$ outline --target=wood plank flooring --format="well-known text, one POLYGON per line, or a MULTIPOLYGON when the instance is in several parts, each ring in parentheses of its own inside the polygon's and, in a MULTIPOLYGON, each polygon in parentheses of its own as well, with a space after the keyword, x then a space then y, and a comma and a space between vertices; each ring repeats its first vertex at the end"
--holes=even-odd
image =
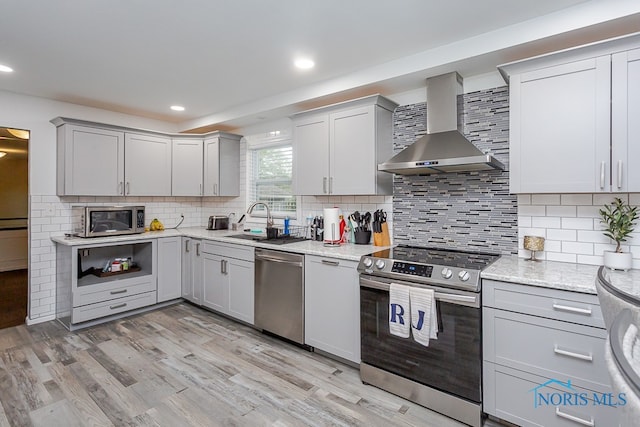
POLYGON ((28 292, 28 270, 25 269, 0 272, 0 292, 2 296, 0 299, 0 329, 17 325, 24 324, 27 314, 28 292))
POLYGON ((461 425, 453 420, 361 382, 357 369, 307 351, 186 303, 183 303, 75 332, 68 332, 55 321, 28 327, 24 325, 0 330, 0 426, 373 426, 411 426, 456 427, 461 425))

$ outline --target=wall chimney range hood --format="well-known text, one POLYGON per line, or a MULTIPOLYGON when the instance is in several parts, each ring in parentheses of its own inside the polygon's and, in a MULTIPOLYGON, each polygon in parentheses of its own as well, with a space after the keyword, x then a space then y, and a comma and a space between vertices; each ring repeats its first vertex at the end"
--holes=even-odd
POLYGON ((427 134, 422 137, 384 163, 378 165, 378 170, 386 172, 404 175, 417 175, 441 173, 492 170, 504 170, 504 165, 490 154, 483 153, 462 135, 458 130, 461 126, 461 116, 458 112, 458 95, 462 93, 462 78, 456 71, 427 79, 427 134))

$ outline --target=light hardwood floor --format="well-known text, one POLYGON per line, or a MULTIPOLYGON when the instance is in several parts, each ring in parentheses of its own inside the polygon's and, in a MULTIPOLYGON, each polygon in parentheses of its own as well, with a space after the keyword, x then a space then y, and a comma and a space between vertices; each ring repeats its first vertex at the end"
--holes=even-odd
POLYGON ((445 427, 462 426, 453 420, 378 389, 361 383, 357 369, 262 334, 250 328, 185 303, 70 333, 55 321, 28 327, 24 325, 0 330, 0 426, 299 426, 422 426, 445 427))

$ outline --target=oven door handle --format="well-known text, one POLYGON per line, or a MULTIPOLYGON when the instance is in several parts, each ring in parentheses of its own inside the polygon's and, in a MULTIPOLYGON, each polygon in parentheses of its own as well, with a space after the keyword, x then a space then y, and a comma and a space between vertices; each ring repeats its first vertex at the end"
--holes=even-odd
MULTIPOLYGON (((440 301, 471 306, 476 307, 480 307, 479 294, 473 296, 439 292, 440 291, 435 291, 435 299, 440 301)), ((390 288, 390 284, 361 277, 360 280, 360 286, 366 288, 370 288, 388 292, 390 288)))

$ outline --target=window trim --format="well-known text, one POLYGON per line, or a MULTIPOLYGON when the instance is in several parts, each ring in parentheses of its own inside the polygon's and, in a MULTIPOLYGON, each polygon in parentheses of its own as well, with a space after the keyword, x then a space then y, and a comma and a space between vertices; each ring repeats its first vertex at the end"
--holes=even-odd
MULTIPOLYGON (((253 151, 286 145, 291 145, 293 151, 293 142, 290 130, 281 130, 279 131, 274 131, 263 134, 246 137, 247 144, 246 163, 246 190, 245 211, 247 211, 254 201, 248 199, 252 195, 253 181, 252 183, 253 165, 253 151)), ((289 213, 277 212, 272 214, 273 219, 283 219, 287 217, 294 221, 301 217, 301 196, 292 193, 296 201, 296 211, 289 213)), ((266 218, 266 212, 256 211, 250 215, 256 218, 266 218)), ((292 191, 293 189, 293 172, 292 174, 292 191)))

